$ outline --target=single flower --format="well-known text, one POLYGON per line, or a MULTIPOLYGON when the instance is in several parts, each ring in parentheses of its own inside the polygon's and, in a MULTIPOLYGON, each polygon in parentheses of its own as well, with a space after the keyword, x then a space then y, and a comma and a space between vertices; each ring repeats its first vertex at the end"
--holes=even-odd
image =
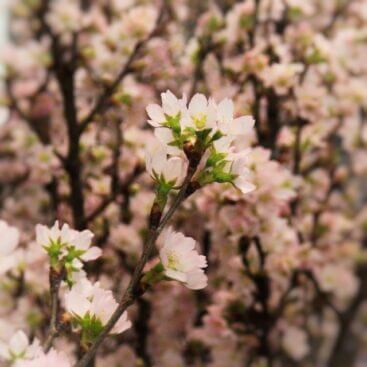
POLYGON ((195 130, 216 129, 216 105, 213 99, 208 99, 202 94, 197 93, 193 96, 188 106, 187 112, 183 115, 182 122, 183 129, 187 128, 195 130))
POLYGON ((102 252, 100 248, 91 245, 93 234, 90 230, 78 231, 70 228, 68 224, 64 224, 61 229, 57 220, 54 225, 50 228, 46 226, 38 224, 36 227, 36 242, 49 254, 51 265, 55 267, 60 266, 65 266, 68 274, 68 278, 71 282, 73 276, 72 273, 80 271, 83 265, 82 262, 92 261, 100 257, 102 252))
POLYGON ((4 274, 10 270, 18 264, 20 260, 21 251, 17 249, 19 243, 19 239, 20 235, 18 229, 9 225, 4 221, 0 220, 0 274, 4 274))
MULTIPOLYGON (((29 360, 33 358, 42 350, 38 339, 35 339, 31 345, 27 336, 23 331, 19 330, 11 337, 8 343, 0 342, 0 360, 8 361, 13 363, 20 360, 29 360)), ((18 366, 18 362, 16 365, 18 366)))
POLYGON ((186 98, 178 99, 172 92, 168 91, 161 94, 162 106, 155 104, 149 104, 146 109, 149 118, 148 122, 154 127, 160 127, 179 128, 180 126, 180 120, 182 112, 186 109, 186 98))
POLYGON ((250 134, 255 122, 252 116, 242 116, 234 119, 234 108, 233 101, 227 98, 225 98, 218 104, 217 109, 217 122, 219 131, 224 135, 232 136, 234 137, 238 135, 245 135, 250 134))
POLYGON ((169 228, 164 233, 163 247, 159 251, 161 261, 164 268, 165 275, 169 278, 177 280, 182 283, 187 287, 191 289, 201 289, 207 286, 207 277, 202 269, 207 267, 207 262, 205 256, 199 255, 195 248, 196 243, 194 239, 185 236, 181 233, 176 232, 169 228))
MULTIPOLYGON (((77 282, 65 295, 65 310, 71 315, 73 324, 77 329, 81 329, 83 341, 87 343, 91 342, 98 336, 105 326, 116 309, 118 305, 110 290, 102 289, 98 283, 91 284, 85 277, 77 282)), ((131 323, 127 317, 127 312, 124 312, 115 325, 111 332, 113 334, 118 334, 123 332, 131 327, 131 323)))
POLYGON ((186 174, 187 168, 187 162, 183 158, 177 157, 168 157, 167 152, 164 146, 160 144, 154 144, 150 145, 146 151, 146 167, 151 176, 156 182, 167 185, 171 188, 175 186, 180 186, 186 174))

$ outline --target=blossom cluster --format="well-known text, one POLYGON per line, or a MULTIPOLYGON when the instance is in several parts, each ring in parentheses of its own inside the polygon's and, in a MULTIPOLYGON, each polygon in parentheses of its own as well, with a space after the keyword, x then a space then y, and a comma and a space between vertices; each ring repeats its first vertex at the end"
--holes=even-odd
POLYGON ((249 172, 246 162, 248 151, 245 147, 235 148, 234 143, 242 138, 246 139, 252 132, 254 121, 251 116, 243 116, 234 118, 234 102, 227 98, 223 100, 217 105, 213 99, 208 99, 202 94, 195 94, 187 105, 186 97, 179 99, 169 91, 162 93, 162 106, 153 103, 147 107, 147 112, 150 119, 148 122, 155 128, 154 134, 162 145, 147 154, 147 167, 152 176, 163 186, 167 183, 168 189, 182 184, 185 176, 185 167, 189 166, 190 155, 198 155, 200 160, 196 180, 201 187, 207 184, 215 182, 226 183, 231 183, 244 193, 252 191, 255 187, 250 181, 249 172), (165 154, 169 154, 172 158, 166 159, 165 154))

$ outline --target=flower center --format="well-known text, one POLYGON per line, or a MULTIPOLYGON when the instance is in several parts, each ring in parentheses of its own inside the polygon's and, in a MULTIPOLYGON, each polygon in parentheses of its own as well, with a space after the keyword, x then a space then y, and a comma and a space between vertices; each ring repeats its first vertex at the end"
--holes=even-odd
POLYGON ((178 270, 179 264, 179 260, 177 256, 174 252, 170 252, 172 253, 169 253, 167 259, 168 257, 168 267, 173 270, 178 270))
POLYGON ((206 125, 207 118, 206 114, 202 113, 196 114, 198 115, 193 116, 193 120, 195 125, 198 129, 203 129, 206 125))

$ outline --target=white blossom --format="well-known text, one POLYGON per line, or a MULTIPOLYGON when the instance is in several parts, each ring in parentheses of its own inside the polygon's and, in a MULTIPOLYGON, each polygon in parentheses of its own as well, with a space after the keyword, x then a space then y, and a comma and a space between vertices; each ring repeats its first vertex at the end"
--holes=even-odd
POLYGON ((164 243, 159 253, 166 276, 181 282, 187 287, 191 289, 201 289, 207 286, 207 277, 202 269, 208 266, 205 256, 199 255, 195 248, 196 243, 194 239, 185 236, 181 233, 175 232, 169 227, 164 234, 164 243))
POLYGON ((57 220, 52 228, 38 224, 36 227, 36 240, 38 244, 48 251, 53 245, 58 245, 60 249, 60 256, 62 257, 68 254, 72 249, 80 252, 79 258, 84 261, 89 261, 94 260, 100 256, 101 256, 101 249, 94 246, 91 247, 91 242, 94 234, 89 230, 79 231, 70 228, 68 224, 64 224, 61 229, 57 220))
POLYGON ((146 109, 148 115, 150 119, 147 121, 154 127, 167 126, 168 123, 167 118, 173 118, 177 117, 178 121, 179 121, 181 113, 185 110, 186 106, 186 98, 178 99, 172 92, 168 91, 161 94, 162 106, 155 104, 149 104, 146 109))
POLYGON ((254 120, 252 116, 242 116, 234 119, 234 105, 232 100, 225 98, 218 104, 217 111, 217 117, 218 129, 225 135, 233 136, 240 135, 245 135, 249 133, 252 129, 254 125, 254 120))
POLYGON ((185 113, 182 119, 182 128, 192 128, 196 130, 211 129, 216 129, 216 105, 213 99, 208 99, 202 94, 195 94, 191 100, 188 106, 187 113, 185 113))
MULTIPOLYGON (((19 360, 28 360, 34 358, 41 350, 40 344, 38 339, 35 339, 31 345, 27 336, 23 331, 19 330, 11 337, 8 343, 0 342, 0 360, 15 362, 19 360)), ((15 365, 18 367, 18 363, 15 365)))
POLYGON ((152 178, 158 181, 162 181, 166 183, 172 184, 172 186, 180 185, 185 177, 187 168, 187 162, 183 158, 177 157, 167 157, 167 152, 164 146, 160 144, 154 144, 149 146, 146 152, 146 167, 152 178))
MULTIPOLYGON (((112 292, 109 290, 102 289, 98 283, 92 284, 85 278, 74 285, 71 290, 65 294, 65 307, 68 313, 70 313, 76 320, 77 325, 79 320, 89 320, 90 324, 83 322, 83 327, 97 328, 106 325, 112 315, 117 308, 118 304, 114 298, 112 292)), ((127 317, 127 312, 124 312, 115 325, 111 332, 114 334, 118 334, 123 332, 131 327, 131 323, 127 317)))
POLYGON ((243 152, 235 154, 229 155, 229 162, 227 166, 230 174, 234 176, 232 180, 233 185, 235 186, 244 194, 248 193, 255 190, 256 186, 250 182, 251 178, 251 173, 248 167, 248 157, 247 159, 248 152, 243 152))
POLYGON ((18 264, 20 260, 21 256, 21 250, 16 248, 18 247, 20 234, 17 228, 10 226, 4 221, 0 220, 0 275, 4 274, 10 270, 18 264))

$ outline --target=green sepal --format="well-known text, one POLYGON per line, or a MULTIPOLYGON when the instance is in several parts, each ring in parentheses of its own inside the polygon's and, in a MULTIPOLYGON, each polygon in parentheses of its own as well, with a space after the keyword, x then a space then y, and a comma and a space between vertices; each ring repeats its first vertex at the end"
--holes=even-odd
POLYGON ((216 182, 221 183, 231 182, 237 177, 233 174, 229 173, 223 171, 219 172, 219 171, 213 173, 215 183, 216 182))
POLYGON ((157 180, 155 189, 156 193, 155 202, 158 203, 160 209, 163 210, 167 202, 168 196, 170 192, 174 187, 175 181, 173 182, 166 182, 163 177, 161 177, 157 180))
POLYGON ((198 183, 199 181, 200 187, 202 187, 208 184, 215 182, 212 171, 208 171, 207 170, 203 171, 198 175, 197 179, 198 183))
POLYGON ((207 169, 209 167, 215 167, 217 164, 225 159, 227 155, 228 154, 224 153, 217 152, 213 150, 207 160, 206 165, 207 169))
POLYGON ((59 268, 59 262, 60 262, 59 258, 61 254, 62 244, 59 240, 55 241, 53 241, 51 240, 49 245, 47 246, 43 246, 43 247, 47 253, 50 259, 50 261, 51 267, 56 268, 54 269, 59 268))
POLYGON ((117 93, 113 95, 113 100, 119 103, 123 104, 127 106, 131 106, 132 104, 132 97, 128 93, 120 92, 122 93, 117 93))
POLYGON ((146 273, 144 275, 141 280, 142 284, 146 287, 150 287, 156 284, 165 278, 163 263, 159 263, 156 265, 150 270, 146 273))
POLYGON ((206 129, 200 130, 199 131, 195 131, 196 139, 197 137, 197 142, 196 142, 198 146, 199 147, 203 150, 207 148, 210 144, 212 139, 210 138, 210 134, 212 131, 211 127, 206 129))
POLYGON ((213 136, 212 135, 211 142, 213 142, 217 140, 218 140, 224 136, 221 131, 217 130, 213 136))
POLYGON ((166 119, 165 123, 162 125, 172 129, 173 133, 176 134, 181 134, 181 127, 180 123, 181 115, 179 112, 177 115, 173 116, 165 115, 166 119))
POLYGON ((92 315, 88 312, 83 318, 77 315, 73 315, 73 320, 72 322, 74 326, 79 326, 81 329, 81 339, 82 345, 86 346, 86 347, 90 345, 100 334, 104 330, 104 326, 100 320, 94 315, 92 315))

